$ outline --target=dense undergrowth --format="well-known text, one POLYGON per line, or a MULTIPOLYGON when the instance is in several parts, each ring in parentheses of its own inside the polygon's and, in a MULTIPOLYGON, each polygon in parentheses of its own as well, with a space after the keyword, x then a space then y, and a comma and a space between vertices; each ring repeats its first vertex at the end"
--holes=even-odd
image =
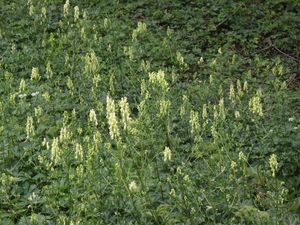
POLYGON ((300 3, 296 0, 254 1, 166 1, 60 1, 17 0, 0 2, 0 193, 0 224, 231 224, 280 224, 295 225, 300 223, 300 177, 299 91, 298 86, 299 79, 300 3))

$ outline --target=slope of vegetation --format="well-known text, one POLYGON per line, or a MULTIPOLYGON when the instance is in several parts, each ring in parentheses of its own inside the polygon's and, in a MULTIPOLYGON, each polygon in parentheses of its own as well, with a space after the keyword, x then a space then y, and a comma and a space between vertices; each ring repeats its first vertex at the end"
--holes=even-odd
POLYGON ((300 223, 300 135, 299 102, 300 4, 298 0, 239 1, 193 0, 150 0, 128 1, 106 0, 71 1, 51 0, 1 0, 0 8, 0 224, 223 224, 295 225, 300 223))

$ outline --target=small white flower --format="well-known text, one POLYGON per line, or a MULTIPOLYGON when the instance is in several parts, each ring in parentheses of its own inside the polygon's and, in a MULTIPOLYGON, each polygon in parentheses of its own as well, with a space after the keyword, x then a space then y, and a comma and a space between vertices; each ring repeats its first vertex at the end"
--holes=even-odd
POLYGON ((287 120, 290 122, 294 121, 296 119, 293 117, 291 117, 287 120))
POLYGON ((40 92, 36 91, 38 92, 34 92, 30 95, 33 97, 37 96, 37 94, 38 96, 40 92))
POLYGON ((198 61, 198 63, 197 61, 198 65, 200 65, 204 63, 204 60, 202 56, 198 61))
POLYGON ((19 98, 23 98, 27 96, 27 94, 19 94, 18 96, 19 98))
POLYGON ((213 207, 211 206, 207 206, 206 209, 206 211, 209 211, 213 209, 213 207))

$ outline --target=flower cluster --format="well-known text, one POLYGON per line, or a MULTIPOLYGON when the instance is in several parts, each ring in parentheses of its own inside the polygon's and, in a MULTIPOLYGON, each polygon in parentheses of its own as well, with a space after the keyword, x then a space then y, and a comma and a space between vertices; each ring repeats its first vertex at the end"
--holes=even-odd
POLYGON ((91 52, 86 54, 84 58, 84 70, 85 74, 91 74, 95 75, 99 72, 99 68, 100 66, 96 55, 94 51, 91 52))
POLYGON ((122 120, 124 130, 128 129, 128 127, 131 121, 130 114, 129 103, 128 105, 127 98, 125 97, 123 97, 120 101, 119 103, 120 109, 122 120))
POLYGON ((185 63, 184 58, 180 52, 176 52, 176 59, 180 66, 184 67, 185 69, 187 67, 187 63, 185 63))
POLYGON ((119 137, 119 132, 117 119, 115 109, 115 104, 114 100, 107 96, 107 103, 106 108, 107 114, 106 116, 108 121, 109 127, 109 131, 111 138, 111 139, 115 139, 119 137))
POLYGON ((168 84, 166 80, 165 79, 165 72, 162 70, 157 71, 159 72, 153 72, 149 73, 149 82, 153 84, 155 84, 161 87, 163 91, 168 91, 169 87, 168 89, 168 84))
POLYGON ((272 154, 269 160, 269 163, 273 178, 274 176, 275 178, 275 174, 278 168, 278 164, 277 157, 275 154, 272 154))
POLYGON ((166 146, 163 153, 164 155, 164 160, 165 162, 170 161, 172 157, 172 153, 170 148, 166 146))
POLYGON ((79 19, 80 14, 80 10, 78 6, 75 6, 74 9, 74 22, 78 21, 79 19))
POLYGON ((191 127, 191 131, 192 135, 196 135, 195 136, 200 134, 200 130, 199 117, 198 112, 197 112, 193 110, 191 110, 190 114, 190 118, 189 122, 191 127))
POLYGON ((97 126, 98 124, 98 122, 95 110, 93 109, 91 109, 89 113, 89 123, 90 121, 93 125, 97 126))
POLYGON ((83 159, 83 148, 81 144, 77 143, 75 145, 75 159, 76 159, 80 161, 83 159))
POLYGON ((59 141, 62 143, 69 140, 71 136, 70 132, 68 131, 67 126, 66 128, 65 126, 61 128, 60 132, 59 141))
POLYGON ((133 182, 130 182, 128 187, 129 189, 129 191, 133 193, 138 191, 138 187, 135 181, 131 181, 133 182))
POLYGON ((59 140, 58 138, 54 138, 52 142, 51 149, 51 160, 54 164, 55 165, 59 162, 60 158, 61 151, 60 150, 59 144, 59 140))
POLYGON ((69 12, 70 5, 69 0, 66 0, 66 1, 63 7, 63 13, 64 17, 68 17, 67 16, 69 12))
POLYGON ((260 116, 263 116, 262 104, 260 94, 257 93, 256 96, 254 96, 250 99, 249 104, 249 109, 251 112, 260 116))
POLYGON ((141 34, 147 32, 147 27, 146 23, 140 22, 138 22, 137 28, 133 30, 132 35, 132 40, 136 40, 139 34, 141 34))
POLYGON ((159 104, 160 106, 160 110, 159 115, 162 117, 166 116, 169 109, 171 105, 171 102, 168 100, 166 100, 162 99, 163 100, 160 100, 159 104))
POLYGON ((182 105, 180 107, 180 115, 182 119, 186 113, 188 104, 188 97, 185 95, 183 95, 182 98, 182 105))
POLYGON ((31 80, 39 80, 40 78, 39 69, 35 67, 33 67, 32 70, 31 76, 31 80))
POLYGON ((27 138, 29 138, 35 135, 35 131, 33 123, 33 118, 30 116, 28 117, 27 118, 26 128, 27 138))
POLYGON ((24 79, 21 79, 19 87, 19 92, 24 92, 26 88, 26 84, 24 79))

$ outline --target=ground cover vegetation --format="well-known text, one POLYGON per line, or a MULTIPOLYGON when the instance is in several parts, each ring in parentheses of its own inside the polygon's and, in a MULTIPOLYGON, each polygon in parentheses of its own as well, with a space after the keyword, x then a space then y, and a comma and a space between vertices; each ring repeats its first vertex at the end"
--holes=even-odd
POLYGON ((221 224, 278 224, 295 225, 300 223, 300 165, 299 102, 300 4, 298 0, 239 1, 197 0, 145 0, 133 1, 101 0, 74 1, 48 0, 0 0, 0 224, 221 224))

